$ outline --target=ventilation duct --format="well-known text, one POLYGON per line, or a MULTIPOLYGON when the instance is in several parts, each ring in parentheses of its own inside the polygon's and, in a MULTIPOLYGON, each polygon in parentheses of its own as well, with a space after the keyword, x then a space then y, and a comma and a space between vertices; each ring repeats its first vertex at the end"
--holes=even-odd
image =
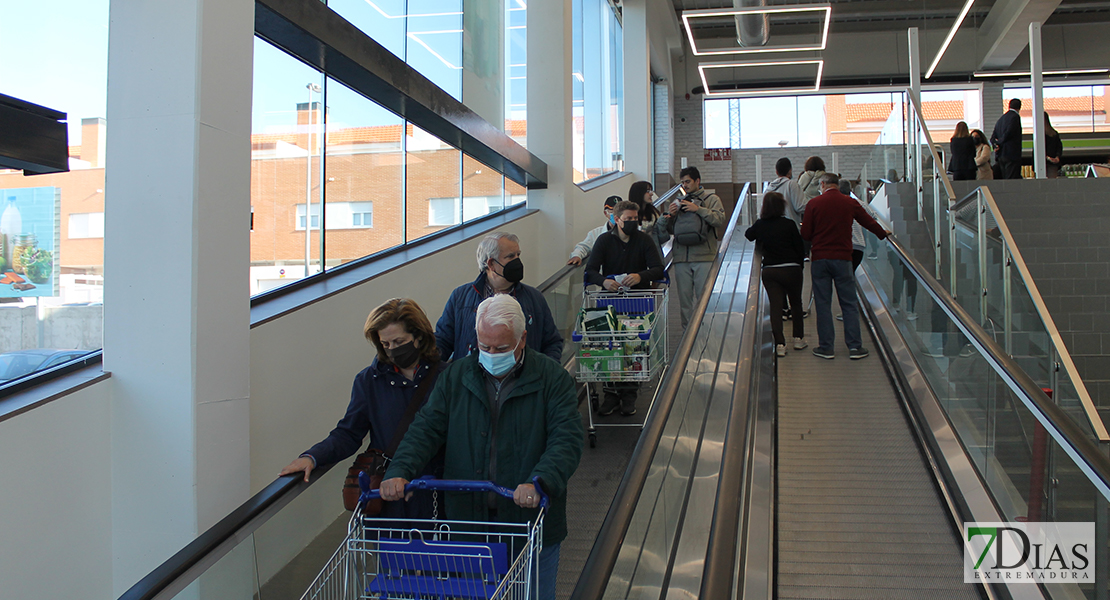
MULTIPOLYGON (((769 31, 770 19, 768 13, 756 13, 736 15, 735 19, 737 31, 737 39, 740 47, 756 47, 765 46, 769 40, 769 31)), ((738 9, 757 8, 765 8, 767 4, 766 0, 733 0, 734 7, 738 9)))

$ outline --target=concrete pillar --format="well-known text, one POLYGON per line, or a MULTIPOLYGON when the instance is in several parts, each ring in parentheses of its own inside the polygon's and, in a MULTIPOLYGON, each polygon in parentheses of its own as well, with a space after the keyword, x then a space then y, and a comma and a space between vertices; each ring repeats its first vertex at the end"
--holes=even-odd
POLYGON ((1043 89, 1043 65, 1041 47, 1041 24, 1035 21, 1029 24, 1029 48, 1032 98, 1033 152, 1035 178, 1042 179, 1047 178, 1045 141, 1043 89))
POLYGON ((109 39, 107 117, 112 126, 107 143, 108 169, 105 248, 104 369, 112 373, 112 549, 114 591, 116 596, 249 497, 249 303, 248 296, 251 116, 254 8, 253 0, 112 0, 109 39))
POLYGON ((653 96, 650 67, 650 52, 648 35, 647 0, 625 0, 623 4, 623 47, 624 67, 623 71, 625 132, 624 147, 625 165, 623 170, 633 172, 637 180, 652 180, 652 100, 653 96))
MULTIPOLYGON (((528 2, 527 24, 528 28, 527 48, 528 62, 527 94, 528 114, 528 149, 548 165, 548 188, 543 190, 529 190, 528 206, 542 211, 545 222, 541 229, 550 233, 528 243, 522 250, 532 255, 532 262, 528 266, 544 276, 554 273, 565 262, 568 251, 579 239, 571 240, 567 232, 574 232, 575 213, 573 200, 580 193, 572 181, 572 89, 571 84, 572 44, 571 3, 553 2, 528 2)), ((581 219, 596 220, 597 210, 595 206, 588 216, 583 208, 581 219)))

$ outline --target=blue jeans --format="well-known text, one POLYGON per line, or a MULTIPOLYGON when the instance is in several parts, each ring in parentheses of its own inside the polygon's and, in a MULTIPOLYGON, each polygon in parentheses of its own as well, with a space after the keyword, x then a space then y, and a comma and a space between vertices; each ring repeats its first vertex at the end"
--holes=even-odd
POLYGON ((556 596, 556 582, 557 578, 561 544, 555 544, 553 545, 544 547, 541 551, 538 562, 538 582, 539 592, 538 596, 539 600, 555 600, 556 596))
POLYGON ((816 310, 817 328, 819 342, 817 350, 828 353, 834 352, 835 334, 834 320, 831 310, 832 287, 835 283, 839 303, 842 311, 845 340, 850 349, 862 348, 855 281, 850 260, 821 259, 811 261, 812 286, 816 310))

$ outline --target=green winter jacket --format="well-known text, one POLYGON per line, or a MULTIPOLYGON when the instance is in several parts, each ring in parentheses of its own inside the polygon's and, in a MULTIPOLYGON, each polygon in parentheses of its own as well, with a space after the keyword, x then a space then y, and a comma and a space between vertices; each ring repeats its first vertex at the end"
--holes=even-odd
MULTIPOLYGON (((543 544, 547 546, 561 542, 566 536, 566 500, 568 480, 577 468, 583 449, 584 432, 578 411, 574 380, 557 362, 530 348, 526 348, 523 365, 515 386, 502 402, 496 427, 491 427, 491 413, 484 372, 478 362, 478 352, 457 360, 441 373, 428 401, 417 414, 396 452, 384 477, 411 479, 418 475, 441 446, 445 447, 444 479, 490 480, 491 441, 496 443, 496 474, 491 480, 512 490, 522 483, 531 483, 534 476, 540 476, 552 501, 544 521, 543 544)), ((453 520, 489 521, 487 495, 478 493, 446 493, 446 518, 453 520)), ((535 518, 539 510, 519 508, 511 499, 498 498, 496 521, 521 523, 535 518)))

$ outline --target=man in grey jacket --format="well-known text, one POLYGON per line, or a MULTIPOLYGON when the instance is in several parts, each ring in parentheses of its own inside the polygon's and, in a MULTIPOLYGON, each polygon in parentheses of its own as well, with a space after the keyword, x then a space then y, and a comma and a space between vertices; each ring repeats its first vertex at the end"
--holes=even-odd
POLYGON ((776 192, 782 194, 787 201, 786 210, 786 216, 793 219, 800 229, 805 208, 806 201, 798 184, 792 177, 792 164, 789 158, 783 157, 776 162, 775 169, 778 177, 767 185, 765 192, 776 192))
POLYGON ((703 189, 700 182, 700 173, 696 167, 687 167, 680 172, 680 180, 685 196, 671 204, 668 213, 661 216, 657 223, 656 228, 673 234, 679 212, 694 213, 709 227, 704 242, 692 245, 682 245, 676 239, 672 246, 672 257, 674 282, 673 288, 679 294, 682 328, 687 327, 693 310, 705 285, 711 265, 717 255, 718 243, 715 229, 726 224, 724 207, 719 197, 703 189))

